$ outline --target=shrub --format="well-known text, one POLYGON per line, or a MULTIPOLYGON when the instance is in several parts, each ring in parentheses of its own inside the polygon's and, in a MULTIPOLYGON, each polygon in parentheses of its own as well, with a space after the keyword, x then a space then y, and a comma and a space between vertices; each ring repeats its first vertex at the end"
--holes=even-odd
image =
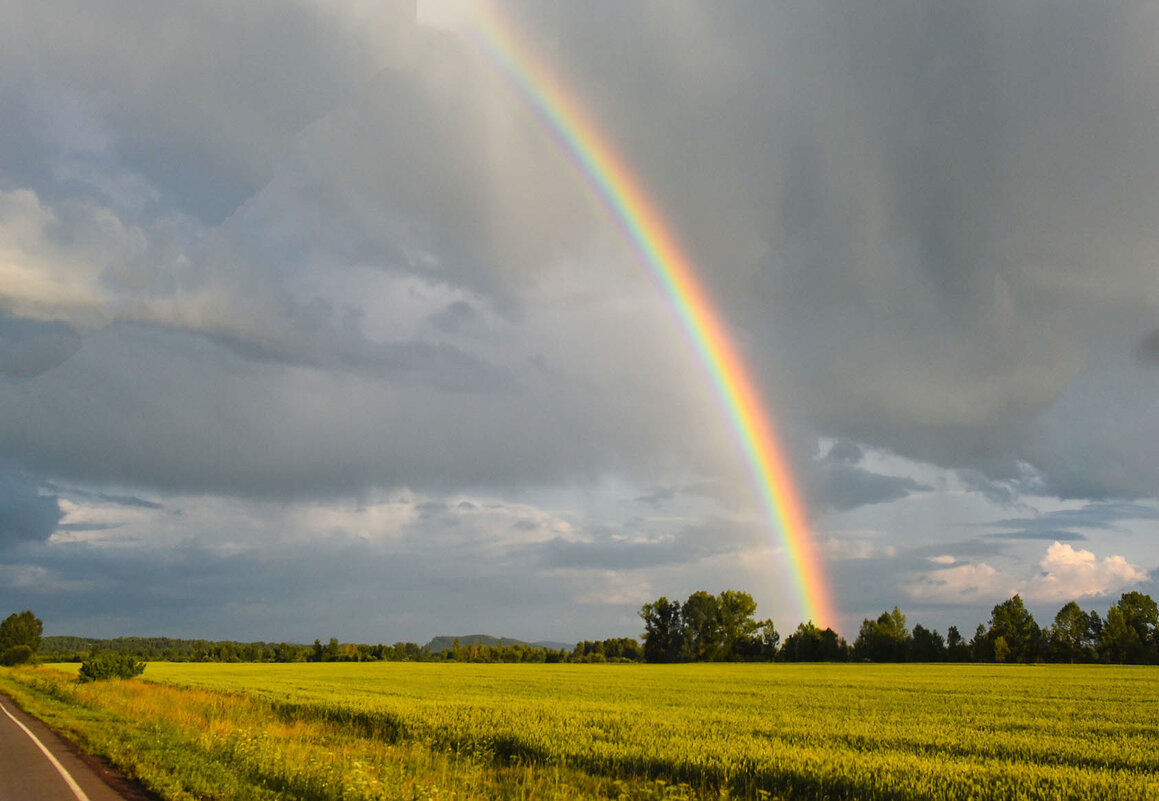
POLYGON ((4 650, 0 655, 0 665, 7 666, 13 666, 30 662, 33 655, 32 649, 27 645, 17 645, 4 650))
POLYGON ((145 663, 137 661, 135 657, 129 654, 111 653, 97 653, 89 656, 82 664, 78 674, 80 681, 85 682, 110 679, 127 679, 141 674, 145 668, 145 663))

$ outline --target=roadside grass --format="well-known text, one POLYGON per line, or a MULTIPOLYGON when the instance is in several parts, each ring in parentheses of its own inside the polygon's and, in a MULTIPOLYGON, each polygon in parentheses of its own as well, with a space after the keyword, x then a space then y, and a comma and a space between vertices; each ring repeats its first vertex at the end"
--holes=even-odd
POLYGON ((75 683, 75 670, 52 667, 0 669, 0 688, 23 708, 78 743, 83 749, 106 758, 125 774, 166 799, 189 801, 204 799, 404 799, 408 801, 443 799, 668 799, 672 801, 706 797, 688 787, 672 786, 662 781, 627 782, 555 766, 521 763, 495 765, 495 759, 439 751, 417 741, 391 742, 322 718, 294 719, 265 700, 242 693, 181 688, 129 679, 86 684, 75 683))

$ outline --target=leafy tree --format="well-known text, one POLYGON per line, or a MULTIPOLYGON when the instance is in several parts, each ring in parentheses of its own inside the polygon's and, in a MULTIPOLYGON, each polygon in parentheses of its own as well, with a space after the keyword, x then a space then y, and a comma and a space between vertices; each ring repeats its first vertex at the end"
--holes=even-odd
POLYGON ((773 661, 777 653, 777 647, 780 641, 780 635, 776 630, 772 619, 755 622, 755 631, 750 635, 741 637, 735 644, 733 650, 733 658, 743 661, 773 661))
POLYGON ((732 590, 724 590, 716 597, 719 614, 719 624, 720 628, 718 658, 725 660, 736 660, 746 658, 743 653, 749 650, 749 646, 756 637, 760 625, 753 618, 758 605, 749 593, 732 590))
POLYGON ((946 648, 944 640, 937 631, 927 629, 919 624, 914 627, 912 636, 910 640, 908 657, 910 661, 923 662, 936 662, 943 661, 946 657, 946 648))
POLYGON ((670 602, 666 597, 662 596, 654 602, 643 605, 639 614, 645 623, 644 644, 644 657, 647 662, 678 662, 682 655, 684 638, 681 606, 679 602, 670 602))
POLYGON ((1011 649, 1006 640, 1005 636, 999 635, 993 639, 993 658, 995 662, 1002 663, 1008 661, 1011 651, 1011 649))
POLYGON ((971 652, 970 645, 964 639, 956 626, 950 626, 947 633, 946 642, 946 660, 953 662, 967 662, 971 660, 971 652))
POLYGON ((1117 663, 1150 664, 1159 663, 1159 607, 1154 600, 1145 594, 1133 591, 1123 594, 1118 602, 1108 609, 1107 618, 1102 628, 1098 649, 1100 658, 1104 661, 1117 663))
POLYGON ((843 661, 847 658, 847 645, 831 628, 820 629, 811 621, 799 624, 796 631, 787 638, 779 653, 779 658, 784 661, 797 662, 843 661))
POLYGON ((904 615, 896 605, 891 612, 882 613, 876 621, 864 619, 854 646, 854 654, 858 658, 876 662, 900 662, 906 659, 910 636, 904 615))
POLYGON ((987 636, 985 625, 979 624, 976 629, 974 635, 969 644, 970 653, 973 660, 979 662, 992 661, 994 656, 993 643, 987 636))
POLYGON ((723 644, 722 640, 721 611, 718 598, 702 590, 692 593, 682 606, 682 617, 684 628, 685 660, 690 661, 714 661, 719 659, 723 644))
POLYGON ((1071 663, 1092 661, 1096 654, 1096 640, 1093 629, 1091 615, 1083 611, 1075 601, 1070 601, 1062 607, 1056 615, 1053 623, 1047 633, 1048 650, 1052 660, 1071 663))
POLYGON ((40 648, 43 626, 42 622, 30 610, 24 610, 18 614, 14 613, 9 616, 0 623, 0 654, 16 646, 27 646, 34 655, 40 648))
POLYGON ((999 655, 996 646, 998 638, 1002 638, 1008 651, 1003 655, 1007 661, 1032 662, 1041 654, 1042 633, 1032 615, 1026 608, 1019 594, 1016 594, 1009 599, 995 606, 992 611, 989 628, 985 636, 990 641, 995 661, 999 655))

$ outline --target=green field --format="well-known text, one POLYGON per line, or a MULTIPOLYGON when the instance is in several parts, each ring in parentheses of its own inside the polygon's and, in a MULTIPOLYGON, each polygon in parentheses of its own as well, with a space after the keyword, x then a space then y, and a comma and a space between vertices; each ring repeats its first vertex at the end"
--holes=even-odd
POLYGON ((52 669, 0 671, 0 688, 11 691, 97 750, 104 751, 171 797, 442 798, 522 797, 959 799, 964 798, 1159 798, 1159 670, 1144 667, 952 665, 484 665, 449 663, 211 664, 150 663, 142 680, 76 685, 52 669), (108 720, 124 725, 126 734, 109 733, 108 720), (175 766, 164 765, 165 751, 173 751, 175 766))

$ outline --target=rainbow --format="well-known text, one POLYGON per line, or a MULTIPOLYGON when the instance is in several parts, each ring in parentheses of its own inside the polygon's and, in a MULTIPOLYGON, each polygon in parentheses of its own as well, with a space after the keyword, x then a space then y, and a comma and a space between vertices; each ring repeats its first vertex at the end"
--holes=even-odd
POLYGON ((484 51, 554 133, 630 239, 673 306, 709 375, 743 450, 790 567, 801 616, 822 626, 836 624, 831 595, 787 461, 755 385, 711 300, 672 231, 629 168, 579 104, 488 0, 472 3, 472 29, 484 51))

